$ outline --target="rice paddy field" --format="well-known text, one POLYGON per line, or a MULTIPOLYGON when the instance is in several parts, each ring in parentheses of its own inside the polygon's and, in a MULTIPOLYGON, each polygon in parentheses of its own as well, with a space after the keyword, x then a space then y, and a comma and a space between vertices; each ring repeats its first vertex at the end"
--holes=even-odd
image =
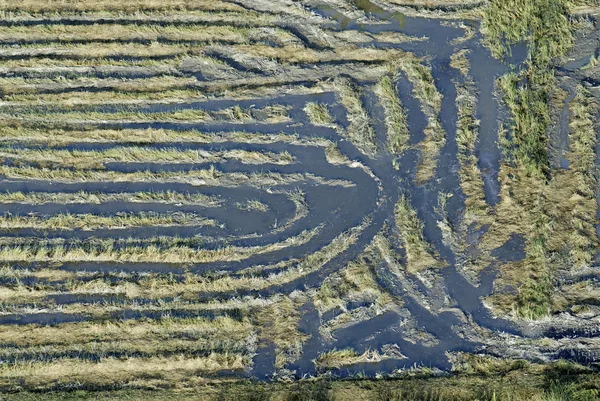
POLYGON ((134 0, 0 0, 0 393, 5 400, 180 400, 594 400, 600 398, 600 239, 598 235, 600 55, 600 4, 592 0, 134 0))

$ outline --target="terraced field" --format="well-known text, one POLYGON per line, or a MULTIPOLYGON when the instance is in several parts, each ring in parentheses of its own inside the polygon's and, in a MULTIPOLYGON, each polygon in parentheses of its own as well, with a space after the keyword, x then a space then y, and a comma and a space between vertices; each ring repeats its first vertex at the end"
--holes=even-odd
POLYGON ((590 365, 600 358, 597 212, 597 35, 594 7, 561 9, 544 23, 571 24, 575 42, 557 50, 539 38, 497 34, 510 3, 340 0, 248 0, 24 1, 6 0, 0 3, 0 119, 0 392, 93 389, 193 388, 204 384, 250 378, 263 380, 297 378, 330 373, 337 377, 391 375, 410 369, 456 370, 474 354, 546 362, 566 358, 590 365))

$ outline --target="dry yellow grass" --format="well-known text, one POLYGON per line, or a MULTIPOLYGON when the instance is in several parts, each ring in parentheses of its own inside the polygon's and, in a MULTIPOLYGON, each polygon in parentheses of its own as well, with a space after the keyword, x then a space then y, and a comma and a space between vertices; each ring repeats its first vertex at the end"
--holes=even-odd
POLYGON ((442 97, 435 85, 430 68, 423 64, 423 60, 419 59, 414 56, 406 55, 398 59, 398 66, 406 75, 413 86, 413 92, 416 98, 420 101, 422 110, 428 119, 428 124, 424 131, 425 139, 420 143, 421 153, 421 161, 418 167, 416 175, 416 179, 419 183, 423 183, 434 176, 437 165, 437 160, 442 149, 446 142, 446 134, 440 123, 439 116, 441 108, 442 97))
POLYGON ((589 266, 593 261, 596 251, 600 245, 596 231, 597 220, 596 215, 598 207, 596 198, 597 182, 596 176, 595 149, 597 143, 594 119, 598 109, 597 103, 588 91, 580 85, 577 89, 577 95, 570 104, 569 149, 567 156, 570 165, 568 169, 557 172, 550 183, 545 195, 547 199, 547 212, 552 222, 551 233, 549 237, 548 245, 550 252, 562 253, 569 269, 578 270, 589 266))
POLYGON ((390 295, 383 291, 378 284, 373 272, 373 263, 378 260, 373 243, 366 248, 362 256, 351 262, 338 273, 330 277, 319 287, 313 301, 316 308, 322 313, 337 307, 345 308, 346 301, 352 299, 371 299, 376 309, 380 312, 384 309, 392 306, 395 302, 390 295))
POLYGON ((402 358, 400 354, 394 355, 386 355, 385 353, 381 353, 376 350, 368 350, 361 354, 358 353, 351 348, 347 348, 340 350, 334 349, 334 350, 321 354, 314 362, 317 368, 322 369, 335 369, 350 365, 362 363, 377 363, 390 358, 402 358))
POLYGON ((347 134, 352 143, 363 153, 370 156, 374 156, 377 151, 376 136, 370 122, 370 117, 365 109, 360 96, 361 93, 359 88, 349 80, 344 78, 340 78, 335 81, 334 86, 339 96, 342 103, 348 111, 348 119, 350 123, 347 134))
POLYGON ((206 143, 236 142, 245 143, 263 143, 286 142, 293 144, 303 144, 315 146, 327 146, 330 142, 316 138, 310 140, 300 139, 297 135, 280 133, 271 135, 258 133, 238 132, 205 133, 197 130, 179 131, 160 129, 146 129, 142 130, 128 129, 117 130, 111 129, 94 129, 93 125, 90 129, 72 130, 65 130, 57 128, 32 128, 17 125, 13 126, 4 126, 0 128, 0 139, 16 142, 25 142, 44 143, 50 145, 63 145, 76 142, 91 143, 136 143, 140 144, 172 142, 206 143))
POLYGON ((259 44, 257 45, 232 45, 231 48, 235 49, 245 54, 254 56, 263 57, 267 59, 274 59, 282 63, 312 63, 343 60, 350 61, 357 61, 374 62, 379 61, 383 63, 398 57, 404 53, 394 50, 384 50, 372 48, 360 48, 353 46, 340 47, 330 51, 319 51, 303 47, 287 45, 280 47, 273 47, 259 44))
POLYGON ((1 326, 0 331, 0 338, 4 344, 10 344, 15 347, 25 350, 29 347, 50 347, 88 345, 93 347, 94 343, 107 342, 113 342, 115 346, 120 342, 153 341, 157 342, 183 337, 191 341, 198 341, 209 346, 211 342, 234 343, 244 340, 252 333, 253 327, 248 321, 238 321, 228 317, 218 317, 212 320, 204 318, 190 318, 178 319, 165 317, 158 320, 140 321, 136 320, 95 322, 91 321, 76 323, 65 323, 55 326, 31 325, 19 325, 1 326))
POLYGON ((136 0, 119 3, 103 0, 96 1, 82 0, 65 1, 61 0, 51 0, 44 2, 33 0, 18 1, 14 0, 4 0, 0 5, 0 11, 20 11, 36 13, 45 12, 62 12, 75 11, 79 12, 96 11, 117 11, 130 12, 153 11, 188 10, 225 11, 244 11, 242 7, 225 1, 215 0, 136 0))
POLYGON ((396 226, 406 253, 407 264, 406 268, 409 273, 415 274, 429 268, 442 267, 442 263, 438 258, 432 246, 425 239, 423 233, 423 224, 410 204, 410 200, 403 195, 397 204, 395 210, 395 218, 396 226))
POLYGON ((47 56, 53 57, 60 56, 68 58, 85 59, 101 59, 109 57, 144 57, 151 58, 180 57, 188 55, 200 55, 206 47, 205 45, 188 45, 176 43, 169 44, 153 42, 149 44, 129 43, 125 44, 113 43, 60 44, 60 46, 49 46, 45 47, 31 46, 23 46, 17 49, 1 49, 0 54, 7 57, 18 57, 27 58, 33 56, 40 58, 47 56))
MULTIPOLYGON (((30 124, 40 121, 53 121, 60 118, 63 122, 73 120, 82 121, 173 121, 202 122, 228 120, 239 123, 244 123, 255 121, 250 110, 242 109, 238 106, 216 111, 207 111, 200 109, 185 109, 166 112, 155 112, 157 113, 139 111, 126 105, 116 104, 121 108, 109 113, 87 110, 76 105, 68 106, 62 109, 48 111, 25 107, 0 109, 0 114, 17 121, 26 121, 30 124)), ((273 105, 255 110, 262 113, 266 116, 261 121, 268 123, 279 123, 290 121, 287 108, 280 105, 273 105)))
POLYGON ((189 213, 171 213, 167 214, 149 213, 120 213, 112 216, 105 216, 90 214, 69 214, 45 215, 33 215, 19 216, 7 214, 0 216, 0 228, 7 229, 27 228, 45 230, 82 230, 87 231, 103 229, 123 229, 132 227, 153 226, 161 226, 165 227, 172 226, 215 226, 218 224, 215 220, 207 219, 195 214, 189 213))
POLYGON ((174 148, 151 148, 122 146, 100 151, 61 150, 49 149, 30 149, 0 148, 0 157, 11 159, 16 166, 21 162, 31 163, 42 168, 65 168, 105 170, 108 163, 161 163, 184 164, 222 163, 230 160, 234 160, 246 164, 270 164, 285 165, 293 163, 294 159, 292 155, 287 152, 278 153, 254 151, 248 151, 240 149, 221 151, 191 150, 185 150, 174 148))
POLYGON ((376 92, 384 108, 385 116, 385 120, 387 128, 387 146, 389 151, 393 153, 400 154, 407 149, 410 136, 406 115, 406 111, 403 106, 398 95, 394 81, 390 76, 384 76, 379 82, 376 88, 376 92))
POLYGON ((146 262, 179 263, 183 264, 192 263, 208 263, 218 261, 239 261, 253 255, 279 250, 291 246, 297 246, 307 242, 315 235, 316 230, 306 231, 295 237, 290 237, 280 242, 262 246, 246 247, 227 246, 216 249, 209 249, 197 248, 187 245, 185 239, 182 246, 176 238, 168 237, 159 237, 151 241, 159 241, 159 245, 153 244, 149 239, 145 245, 125 244, 121 247, 116 247, 117 243, 113 240, 93 240, 67 247, 62 239, 48 241, 44 243, 39 243, 34 246, 23 244, 10 238, 0 239, 0 261, 7 262, 25 261, 34 262, 74 262, 78 261, 93 262, 146 262))
POLYGON ((333 123, 333 120, 328 110, 327 105, 313 102, 308 102, 305 107, 304 110, 307 115, 312 123, 316 125, 327 125, 333 123))
POLYGON ((5 391, 27 388, 32 389, 49 389, 57 387, 121 387, 130 385, 135 386, 135 382, 148 385, 152 383, 173 386, 181 386, 187 381, 203 381, 198 379, 198 374, 202 372, 215 372, 221 370, 242 369, 248 365, 250 361, 248 357, 234 354, 222 354, 214 353, 206 357, 189 357, 181 356, 119 359, 109 358, 104 359, 99 362, 93 362, 75 359, 64 359, 52 362, 25 362, 0 366, 0 387, 5 391), (120 379, 116 383, 115 378, 120 379))
POLYGON ((460 166, 459 176, 461 188, 466 197, 465 203, 466 209, 463 224, 467 227, 474 223, 481 225, 489 223, 491 211, 485 200, 484 186, 481 171, 478 166, 478 160, 475 154, 475 146, 478 140, 478 122, 475 117, 477 99, 475 95, 476 88, 472 79, 469 75, 470 63, 466 56, 468 52, 464 49, 451 56, 450 66, 460 71, 465 82, 457 85, 457 100, 458 114, 456 138, 459 152, 457 156, 460 166))
POLYGON ((121 25, 115 24, 109 25, 43 25, 0 27, 0 40, 7 41, 13 41, 44 40, 50 42, 67 42, 71 40, 86 40, 90 41, 109 40, 140 40, 155 41, 160 38, 174 41, 185 40, 204 42, 209 42, 217 40, 235 43, 247 43, 252 35, 258 36, 261 32, 255 28, 248 28, 232 26, 205 26, 200 29, 194 26, 189 27, 183 26, 137 25, 121 25))
POLYGON ((149 192, 117 193, 112 194, 104 193, 98 193, 83 191, 69 193, 61 192, 4 192, 0 193, 0 203, 18 203, 36 205, 40 205, 49 203, 68 204, 100 204, 110 202, 151 203, 168 203, 186 205, 196 205, 204 207, 218 207, 223 203, 218 197, 201 194, 183 193, 171 191, 159 192, 147 191, 149 192))
POLYGON ((0 173, 11 179, 29 179, 50 180, 68 183, 87 182, 164 182, 185 183, 197 186, 230 186, 248 185, 256 187, 267 187, 285 184, 291 184, 304 181, 311 180, 321 185, 352 187, 354 183, 343 180, 330 180, 310 174, 304 174, 254 173, 250 174, 238 173, 222 173, 212 167, 204 170, 192 170, 180 172, 173 172, 155 173, 148 171, 141 171, 129 173, 124 173, 113 171, 103 171, 56 169, 25 167, 11 167, 4 165, 0 167, 0 173))
MULTIPOLYGON (((165 94, 174 91, 184 91, 193 98, 204 97, 200 91, 194 88, 195 79, 191 78, 166 75, 158 77, 142 78, 129 80, 108 78, 95 80, 90 82, 89 78, 83 77, 72 78, 68 81, 44 78, 17 78, 11 79, 1 78, 0 81, 6 100, 21 100, 28 104, 48 99, 49 103, 56 105, 55 101, 62 101, 68 105, 91 103, 96 96, 105 103, 115 102, 121 99, 134 98, 151 99, 152 94, 159 99, 163 99, 165 94), (79 93, 66 92, 53 94, 38 93, 48 88, 58 89, 67 87, 92 88, 104 88, 108 93, 83 92, 79 93), (157 94, 162 91, 163 95, 157 94)), ((47 66, 46 68, 70 67, 70 60, 62 59, 60 65, 47 66)), ((3 65, 8 69, 33 68, 26 67, 3 65)), ((34 66, 43 68, 45 61, 41 60, 35 60, 38 64, 34 66)), ((92 65, 98 66, 100 63, 97 59, 92 65)), ((20 60, 27 64, 27 57, 20 60)))
POLYGON ((276 354, 275 367, 279 369, 285 367, 285 365, 297 359, 301 356, 302 346, 309 336, 298 331, 298 325, 300 318, 299 306, 303 300, 298 298, 294 300, 289 297, 283 297, 271 305, 259 310, 255 317, 255 324, 261 328, 260 337, 270 341, 276 346, 276 354))

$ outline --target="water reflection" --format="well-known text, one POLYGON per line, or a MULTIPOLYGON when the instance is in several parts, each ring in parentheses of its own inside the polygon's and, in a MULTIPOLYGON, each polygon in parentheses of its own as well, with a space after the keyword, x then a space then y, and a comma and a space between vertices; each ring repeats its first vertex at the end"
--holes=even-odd
POLYGON ((405 17, 404 13, 398 12, 390 12, 373 3, 369 0, 352 0, 351 2, 358 8, 364 11, 368 16, 369 14, 379 19, 396 22, 398 23, 401 29, 404 29, 405 17))
MULTIPOLYGON (((397 24, 400 29, 403 30, 405 25, 405 15, 400 12, 389 12, 368 0, 351 0, 351 3, 359 9, 364 11, 367 16, 371 16, 381 20, 388 21, 397 24)), ((363 23, 358 23, 353 19, 345 15, 328 4, 319 4, 316 11, 327 17, 334 19, 339 25, 338 30, 354 30, 363 31, 367 29, 368 25, 363 23)))

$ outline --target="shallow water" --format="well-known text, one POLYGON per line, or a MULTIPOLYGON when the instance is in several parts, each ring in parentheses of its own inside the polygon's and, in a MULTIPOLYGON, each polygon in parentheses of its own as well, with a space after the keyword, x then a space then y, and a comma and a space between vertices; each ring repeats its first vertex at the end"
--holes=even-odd
MULTIPOLYGON (((365 156, 343 133, 350 128, 352 118, 331 89, 317 94, 295 94, 287 88, 275 96, 240 100, 222 99, 129 106, 126 110, 149 114, 189 110, 219 111, 236 106, 254 111, 273 104, 289 107, 289 122, 271 123, 264 121, 99 121, 93 123, 97 129, 166 129, 178 131, 200 130, 204 133, 235 132, 264 135, 293 134, 302 139, 328 138, 354 164, 331 165, 320 147, 282 143, 262 144, 173 142, 156 144, 74 143, 52 146, 57 150, 81 151, 106 150, 124 146, 138 146, 150 149, 172 148, 181 150, 289 152, 295 160, 288 165, 265 164, 253 165, 231 160, 214 163, 106 162, 104 169, 122 174, 144 171, 174 175, 212 167, 222 173, 245 175, 247 184, 229 186, 162 181, 142 182, 56 182, 49 180, 0 178, 0 190, 30 192, 74 192, 82 190, 105 193, 145 191, 170 191, 217 196, 223 203, 218 207, 151 203, 107 202, 100 204, 0 204, 0 214, 26 214, 90 213, 107 216, 120 212, 194 213, 218 221, 220 227, 148 227, 107 230, 0 230, 0 237, 25 237, 33 245, 46 238, 65 238, 66 244, 80 244, 94 238, 115 238, 115 249, 123 246, 119 238, 149 239, 160 235, 197 239, 193 249, 218 249, 228 246, 250 247, 271 245, 318 228, 310 241, 253 255, 241 260, 185 264, 167 263, 70 261, 51 265, 56 270, 105 274, 112 285, 119 281, 118 275, 169 274, 182 281, 186 274, 265 278, 297 267, 299 261, 323 249, 339 235, 365 222, 363 229, 346 249, 298 276, 263 287, 194 293, 195 302, 267 297, 319 289, 327 279, 358 258, 379 232, 388 239, 400 265, 405 265, 408 257, 393 220, 395 205, 402 194, 408 196, 423 226, 424 237, 445 266, 434 272, 410 273, 404 268, 396 275, 384 261, 375 261, 371 271, 379 287, 394 297, 397 306, 361 318, 331 332, 333 339, 325 338, 318 329, 340 315, 370 308, 370 301, 352 299, 322 314, 310 300, 299 307, 298 330, 308 336, 300 355, 286 366, 298 378, 318 373, 313 360, 325 352, 350 347, 360 354, 367 351, 384 352, 384 347, 395 344, 404 357, 334 368, 333 373, 342 377, 361 373, 370 376, 416 366, 450 369, 449 352, 486 352, 491 341, 504 341, 504 335, 527 336, 513 322, 493 316, 482 299, 493 294, 499 264, 525 258, 525 240, 517 235, 490 253, 494 260, 476 277, 464 277, 463 267, 474 246, 463 252, 451 244, 439 223, 445 216, 451 228, 459 228, 465 216, 465 196, 461 191, 456 137, 458 72, 450 66, 450 56, 459 49, 467 49, 478 102, 475 117, 479 122, 479 139, 474 148, 482 172, 486 203, 493 208, 499 200, 498 172, 502 156, 498 143, 498 120, 503 118, 494 85, 495 78, 523 62, 526 51, 524 44, 515 45, 511 57, 503 62, 494 59, 483 45, 479 34, 461 43, 454 42, 466 32, 456 27, 441 25, 440 20, 411 17, 385 10, 368 0, 353 0, 352 4, 365 15, 358 21, 327 5, 311 7, 311 11, 331 19, 322 25, 331 31, 359 31, 374 34, 391 31, 428 38, 425 42, 387 43, 374 40, 361 47, 412 51, 431 67, 436 88, 443 97, 439 120, 446 134, 433 179, 417 185, 414 177, 420 161, 419 144, 424 141, 427 118, 404 72, 395 76, 395 88, 407 114, 411 148, 396 156, 386 151, 385 113, 374 91, 372 79, 354 80, 361 90, 360 100, 369 116, 380 152, 374 157, 365 156), (317 178, 305 177, 296 181, 254 184, 250 178, 256 173, 308 174, 328 180, 344 180, 352 185, 345 187, 320 183, 317 178), (328 126, 313 126, 303 109, 309 101, 326 105, 335 123, 328 126), (267 212, 240 210, 237 204, 256 199, 270 208, 267 212), (307 213, 302 216, 287 191, 302 191, 307 213), (243 269, 263 265, 263 271, 249 274, 243 269), (439 200, 448 194, 444 211, 439 200)), ((57 293, 44 298, 37 307, 61 304, 111 304, 123 306, 106 319, 157 319, 166 314, 177 317, 243 316, 239 310, 217 312, 173 308, 159 311, 127 309, 128 302, 148 305, 158 301, 140 297, 127 298, 121 295, 57 293)), ((259 339, 253 366, 247 371, 230 374, 268 380, 276 375, 277 348, 271 340, 259 339)), ((52 324, 90 320, 92 316, 58 313, 1 314, 0 324, 52 324)), ((160 75, 151 70, 117 69, 92 72, 81 70, 74 75, 134 79, 160 75)), ((272 75, 220 53, 210 53, 243 75, 272 75)), ((598 336, 598 330, 548 329, 548 337, 598 336)), ((287 21, 285 28, 313 50, 322 50, 303 29, 287 21)), ((81 106, 81 110, 115 114, 122 105, 81 106)), ((59 122, 65 108, 40 106, 36 109, 59 122)), ((337 66, 343 72, 350 62, 334 60, 303 67, 337 66)), ((46 263, 20 262, 14 269, 47 267, 46 263)), ((66 122, 68 130, 89 126, 89 122, 66 122)), ((19 144, 15 148, 44 149, 48 144, 19 144)), ((206 77, 176 69, 167 75, 206 77)), ((574 360, 589 360, 593 355, 571 353, 574 360)), ((45 280, 25 279, 23 283, 51 285, 45 280)), ((377 67, 375 62, 363 62, 363 68, 377 67)), ((5 280, 6 284, 14 287, 17 281, 5 280)), ((164 298, 160 302, 170 303, 176 298, 164 298)), ((89 359, 99 358, 93 354, 80 356, 89 359)), ((14 160, 7 158, 2 162, 9 166, 14 160)), ((301 84, 319 85, 310 79, 301 84)), ((57 289, 65 282, 50 283, 57 289)), ((22 71, 22 77, 38 74, 22 71)), ((476 244, 480 232, 470 238, 476 244)))

